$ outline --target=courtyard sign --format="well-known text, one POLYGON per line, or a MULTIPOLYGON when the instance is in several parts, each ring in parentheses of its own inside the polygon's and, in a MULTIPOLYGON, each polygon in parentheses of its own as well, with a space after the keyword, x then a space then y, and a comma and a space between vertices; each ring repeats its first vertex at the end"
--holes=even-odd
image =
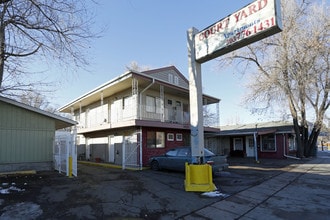
POLYGON ((282 31, 282 29, 279 0, 257 0, 238 11, 215 23, 194 35, 195 57, 197 62, 202 63, 224 54, 232 51, 282 31))

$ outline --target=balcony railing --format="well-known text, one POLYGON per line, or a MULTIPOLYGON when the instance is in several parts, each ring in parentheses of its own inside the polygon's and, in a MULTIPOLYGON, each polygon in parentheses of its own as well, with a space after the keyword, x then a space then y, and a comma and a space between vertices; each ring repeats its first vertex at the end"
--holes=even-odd
MULTIPOLYGON (((183 110, 179 107, 171 107, 159 108, 143 105, 133 105, 129 106, 125 106, 124 109, 119 108, 115 109, 114 108, 109 111, 101 111, 102 113, 95 111, 90 111, 81 115, 82 116, 76 116, 76 119, 79 123, 79 127, 84 128, 91 128, 106 124, 113 123, 123 122, 136 119, 146 120, 175 123, 187 125, 190 123, 190 116, 189 112, 183 110)), ((219 125, 218 121, 218 113, 215 111, 211 113, 208 110, 208 116, 204 116, 204 127, 205 126, 215 127, 219 125), (210 118, 205 119, 205 117, 210 117, 211 115, 216 119, 210 120, 210 118), (213 123, 209 124, 211 120, 213 123)))

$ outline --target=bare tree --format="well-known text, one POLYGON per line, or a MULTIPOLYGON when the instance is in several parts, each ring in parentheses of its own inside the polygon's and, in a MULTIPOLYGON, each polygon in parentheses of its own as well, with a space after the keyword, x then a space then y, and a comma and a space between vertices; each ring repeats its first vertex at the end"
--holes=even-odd
POLYGON ((325 114, 329 107, 330 103, 329 93, 330 88, 330 18, 328 15, 330 8, 324 0, 322 4, 301 0, 282 0, 283 30, 281 33, 265 39, 240 50, 234 52, 224 57, 220 60, 222 65, 229 64, 240 65, 242 72, 253 72, 249 85, 250 92, 246 99, 246 104, 253 104, 255 110, 266 110, 272 108, 282 109, 286 106, 290 113, 292 118, 297 139, 297 144, 298 148, 297 153, 298 157, 311 156, 316 146, 317 140, 322 127, 325 114), (308 128, 312 124, 312 129, 308 128), (259 109, 254 106, 262 107, 259 109))
POLYGON ((137 61, 131 61, 131 63, 130 64, 126 66, 126 69, 130 71, 136 71, 140 72, 147 71, 151 69, 151 67, 146 65, 139 65, 137 61))
POLYGON ((51 106, 50 102, 48 101, 47 100, 46 96, 41 94, 42 93, 29 91, 25 91, 20 95, 19 100, 20 102, 31 106, 37 108, 53 113, 54 113, 56 112, 56 108, 51 106))
POLYGON ((212 110, 209 105, 204 105, 203 108, 203 120, 204 126, 212 126, 214 127, 219 126, 219 119, 217 114, 216 111, 212 110))
POLYGON ((35 61, 50 63, 54 61, 59 61, 58 66, 63 67, 75 68, 84 67, 89 64, 86 58, 86 51, 92 38, 97 37, 90 29, 93 20, 91 13, 87 10, 86 1, 66 0, 4 0, 0 2, 0 94, 10 90, 17 91, 33 90, 33 85, 43 82, 41 79, 39 82, 31 82, 25 79, 28 73, 27 66, 35 61))

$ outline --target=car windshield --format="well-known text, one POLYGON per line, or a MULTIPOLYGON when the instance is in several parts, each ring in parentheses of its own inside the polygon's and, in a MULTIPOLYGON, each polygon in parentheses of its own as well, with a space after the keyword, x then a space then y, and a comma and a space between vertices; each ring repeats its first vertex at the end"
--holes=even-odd
MULTIPOLYGON (((190 157, 191 155, 191 148, 189 147, 185 148, 181 147, 183 148, 178 148, 172 149, 166 152, 166 156, 177 157, 177 156, 182 157, 188 157, 186 156, 190 157)), ((215 156, 215 154, 209 150, 205 148, 204 149, 204 156, 215 156)))
POLYGON ((181 148, 183 149, 179 149, 178 156, 180 157, 184 157, 191 156, 191 152, 190 154, 191 150, 188 148, 181 148))
POLYGON ((166 156, 176 156, 177 154, 177 150, 176 149, 173 149, 169 150, 166 154, 166 156))
POLYGON ((204 149, 204 156, 214 156, 215 154, 207 149, 204 149))

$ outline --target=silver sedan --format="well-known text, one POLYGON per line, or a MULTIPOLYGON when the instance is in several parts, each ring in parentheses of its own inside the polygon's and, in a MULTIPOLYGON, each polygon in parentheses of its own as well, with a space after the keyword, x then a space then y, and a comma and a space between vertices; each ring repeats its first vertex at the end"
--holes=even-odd
MULTIPOLYGON (((187 161, 190 165, 192 162, 191 147, 178 147, 168 150, 164 155, 154 156, 149 159, 149 165, 152 170, 163 170, 161 169, 180 171, 185 171, 185 164, 187 161)), ((228 168, 228 165, 226 156, 220 156, 216 155, 212 152, 204 148, 204 153, 205 163, 210 164, 212 168, 213 173, 221 171, 228 168)))

